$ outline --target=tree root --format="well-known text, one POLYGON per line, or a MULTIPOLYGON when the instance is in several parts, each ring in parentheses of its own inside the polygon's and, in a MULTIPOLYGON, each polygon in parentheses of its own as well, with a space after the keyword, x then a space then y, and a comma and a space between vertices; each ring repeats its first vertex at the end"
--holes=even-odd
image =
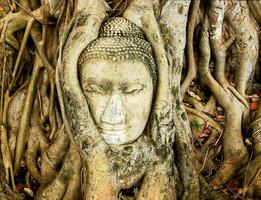
POLYGON ((0 199, 3 200, 11 200, 15 199, 20 200, 24 200, 25 198, 24 194, 19 194, 15 192, 11 189, 6 181, 4 170, 3 162, 2 161, 2 156, 0 152, 0 172, 1 170, 0 177, 0 199))
POLYGON ((194 200, 199 199, 199 182, 193 155, 191 132, 188 123, 186 123, 187 117, 185 110, 182 104, 182 99, 180 93, 180 87, 181 75, 182 67, 184 63, 183 59, 185 46, 186 42, 185 36, 187 35, 186 28, 181 25, 187 23, 190 1, 166 1, 161 8, 161 13, 159 19, 159 23, 165 43, 165 49, 167 56, 169 64, 172 68, 172 72, 171 74, 172 78, 171 82, 172 86, 172 95, 174 104, 173 109, 174 113, 173 114, 176 130, 175 131, 175 160, 176 164, 179 169, 180 175, 183 185, 183 190, 181 195, 181 199, 192 199, 194 200))
POLYGON ((242 175, 244 179, 244 183, 243 188, 241 192, 244 197, 247 193, 247 196, 252 196, 250 195, 254 194, 260 197, 261 197, 261 147, 261 139, 260 141, 261 135, 261 125, 260 121, 261 117, 261 105, 260 102, 255 116, 254 121, 252 124, 253 128, 253 132, 252 136, 253 140, 254 158, 245 168, 241 170, 242 175))
POLYGON ((209 148, 207 149, 201 148, 203 149, 195 149, 195 155, 198 162, 198 164, 197 168, 199 172, 199 173, 203 174, 210 174, 213 169, 215 169, 215 164, 211 159, 212 156, 210 154, 209 148))
MULTIPOLYGON (((15 190, 12 166, 15 146, 16 146, 15 165, 15 172, 19 168, 21 159, 26 158, 27 171, 27 184, 30 185, 30 175, 41 184, 36 199, 80 199, 81 176, 79 172, 91 174, 81 168, 81 158, 88 159, 86 155, 90 152, 87 148, 83 150, 82 140, 96 145, 100 140, 97 130, 88 112, 88 106, 84 98, 80 95, 78 82, 68 82, 78 76, 77 70, 71 68, 76 66, 78 57, 81 52, 91 40, 96 38, 101 23, 106 17, 109 10, 105 0, 84 0, 72 1, 48 0, 44 1, 28 0, 13 1, 7 0, 10 5, 10 12, 0 20, 1 42, 6 42, 19 52, 13 67, 6 68, 7 58, 4 58, 4 71, 11 71, 9 78, 2 77, 0 110, 1 148, 3 167, 0 162, 0 173, 0 199, 19 199, 20 195, 13 192, 8 183, 11 177, 13 190, 15 190), (27 50, 27 46, 32 61, 35 57, 48 72, 45 94, 40 91, 39 99, 35 98, 37 94, 38 80, 34 67, 24 68, 24 57, 27 50), (55 106, 55 99, 56 95, 53 70, 49 60, 55 65, 58 59, 57 82, 57 88, 64 122, 59 117, 59 108, 55 106), (59 59, 55 50, 58 44, 51 44, 51 39, 46 37, 46 29, 56 24, 56 29, 52 32, 58 36, 55 42, 61 41, 59 59), (30 78, 31 80, 27 95, 24 88, 20 97, 15 95, 18 87, 30 78), (75 107, 83 108, 88 114, 76 113, 75 107), (56 18, 59 14, 58 22, 52 21, 48 22, 47 18, 51 16, 56 18), (41 113, 37 125, 34 114, 39 111, 41 113), (16 109, 15 116, 7 116, 12 114, 9 109, 16 109), (86 139, 83 129, 92 135, 86 139), (41 110, 34 110, 37 100, 41 110), (22 116, 20 127, 18 126, 21 114, 22 116), (63 129, 63 122, 69 135, 63 129), (25 109, 21 107, 25 100, 25 109), (77 143, 78 153, 74 148, 77 143), (80 130, 74 131, 79 127, 84 127, 80 130), (30 36, 33 42, 27 41, 30 36), (74 43, 78 38, 80 42, 74 43), (69 99, 73 99, 71 105, 69 99), (27 142, 27 150, 24 157, 27 142), (76 96, 81 98, 75 100, 76 96), (63 72, 66 76, 62 77, 63 72)), ((241 168, 240 172, 247 174, 241 195, 256 198, 261 198, 261 139, 258 128, 260 120, 256 119, 252 124, 253 132, 254 159, 245 167, 248 158, 242 135, 249 122, 244 121, 247 117, 249 106, 245 97, 247 82, 253 70, 258 52, 258 44, 256 31, 245 1, 212 1, 208 0, 208 7, 198 0, 177 1, 141 0, 125 1, 126 8, 124 16, 138 25, 144 30, 155 51, 156 62, 160 70, 159 86, 161 95, 159 99, 166 100, 170 92, 173 104, 171 108, 176 128, 175 133, 171 131, 171 141, 176 140, 174 147, 176 151, 175 160, 181 178, 179 184, 184 186, 181 192, 181 199, 227 199, 210 189, 203 177, 199 177, 202 188, 201 197, 199 197, 199 181, 193 157, 191 135, 187 121, 187 117, 181 100, 191 82, 195 78, 197 66, 203 84, 207 87, 225 111, 225 130, 206 113, 214 115, 216 104, 208 106, 189 98, 194 107, 185 109, 199 122, 208 122, 212 128, 210 137, 202 145, 199 154, 203 164, 199 167, 201 172, 207 172, 207 164, 214 165, 214 161, 207 158, 214 156, 215 147, 219 147, 218 154, 222 145, 219 139, 223 137, 223 151, 224 159, 212 183, 216 187, 226 182, 241 168), (193 44, 198 44, 196 27, 199 5, 207 9, 202 12, 207 13, 210 23, 210 27, 202 27, 210 30, 210 45, 201 45, 199 50, 202 55, 198 56, 193 44), (233 57, 234 49, 239 64, 236 72, 226 60, 226 55, 233 57), (181 70, 184 64, 188 65, 188 72, 180 91, 181 70), (235 76, 235 87, 229 84, 233 77, 227 81, 225 73, 230 70, 235 76), (215 77, 210 72, 210 55, 214 63, 215 77), (186 62, 183 61, 185 44, 187 44, 187 55, 186 62), (233 42, 233 48, 231 54, 226 52, 233 42), (231 37, 225 42, 227 35, 229 31, 231 37), (199 59, 200 63, 195 63, 195 58, 199 59), (221 28, 228 28, 227 32, 221 28), (186 35, 186 22, 188 27, 186 35), (232 69, 226 70, 227 66, 232 69)), ((252 14, 261 25, 260 5, 258 1, 248 1, 252 14)), ((107 0, 117 8, 120 0, 112 1, 107 0)), ((86 187, 81 189, 86 192, 86 187)))
MULTIPOLYGON (((32 128, 31 130, 30 128, 30 133, 28 141, 28 146, 26 152, 26 163, 28 170, 32 176, 37 182, 41 182, 41 177, 39 168, 37 164, 38 151, 42 150, 39 143, 43 143, 42 140, 44 141, 44 139, 38 134, 41 134, 42 130, 38 128, 32 128)), ((47 146, 49 142, 45 141, 44 143, 47 143, 43 146, 47 146)))
POLYGON ((229 85, 228 84, 227 89, 228 89, 232 92, 235 97, 248 109, 249 109, 249 105, 245 98, 243 98, 245 97, 241 95, 233 86, 229 85))
POLYGON ((242 195, 244 195, 249 192, 253 185, 256 185, 256 181, 257 183, 260 176, 261 170, 261 155, 259 155, 253 160, 245 167, 241 170, 242 175, 241 175, 244 180, 244 183, 242 191, 242 195))
POLYGON ((66 129, 71 138, 73 143, 77 143, 76 147, 83 157, 83 158, 87 159, 89 152, 83 145, 85 141, 88 143, 92 143, 90 146, 94 145, 101 140, 98 130, 94 123, 90 113, 89 108, 78 81, 78 75, 77 62, 80 55, 84 48, 94 39, 98 36, 98 32, 102 22, 106 16, 106 12, 108 9, 106 2, 102 0, 96 1, 88 1, 86 8, 85 1, 80 1, 76 9, 80 9, 76 14, 76 21, 73 21, 76 25, 68 38, 62 54, 59 61, 58 67, 56 71, 56 82, 63 120, 66 129), (76 106, 82 112, 75 112, 75 107, 76 106), (88 134, 83 134, 87 131, 88 129, 88 134), (71 124, 72 120, 76 123, 71 124))
MULTIPOLYGON (((177 166, 179 169, 181 177, 183 180, 183 192, 181 198, 182 199, 199 199, 199 188, 198 175, 196 169, 196 165, 188 162, 196 158, 190 157, 188 160, 187 154, 190 155, 195 153, 190 148, 189 149, 187 144, 192 143, 191 139, 185 131, 185 130, 189 130, 188 125, 187 123, 187 125, 183 123, 184 124, 176 124, 177 129, 176 130, 177 134, 176 135, 176 139, 174 149, 175 147, 175 152, 179 152, 180 153, 175 155, 178 161, 177 166)), ((174 115, 174 117, 178 117, 175 121, 176 123, 182 121, 182 117, 174 115)))
POLYGON ((235 173, 247 163, 248 159, 248 153, 246 148, 243 142, 241 127, 241 117, 239 113, 237 108, 231 107, 229 112, 225 109, 226 114, 226 118, 225 122, 226 124, 223 135, 223 147, 224 159, 217 173, 217 176, 211 181, 214 186, 218 186, 223 184, 229 180, 235 173))
POLYGON ((69 143, 70 145, 70 140, 67 133, 65 132, 64 127, 63 125, 58 131, 55 138, 53 142, 48 149, 44 152, 42 156, 41 171, 42 176, 41 183, 42 185, 46 185, 52 181, 56 176, 58 171, 59 171, 59 167, 65 156, 68 151, 69 143))
POLYGON ((62 199, 71 200, 80 199, 81 197, 80 186, 81 180, 81 159, 78 153, 73 146, 74 145, 70 145, 69 151, 65 158, 64 162, 60 171, 56 178, 49 184, 47 185, 42 185, 38 191, 36 195, 36 200, 47 200, 51 199, 54 200, 58 200, 62 199))
POLYGON ((26 27, 26 26, 28 19, 28 15, 23 12, 20 12, 16 13, 10 13, 0 20, 0 30, 2 29, 1 37, 1 41, 5 40, 7 43, 8 44, 14 48, 14 49, 19 50, 19 46, 18 42, 13 35, 13 33, 26 27))
POLYGON ((191 96, 187 95, 185 95, 183 99, 183 101, 191 105, 196 109, 201 111, 205 108, 204 107, 201 102, 200 102, 195 98, 191 96))
POLYGON ((221 166, 219 168, 217 175, 211 180, 211 184, 212 184, 214 188, 219 188, 219 186, 227 182, 235 173, 247 163, 248 157, 241 156, 236 159, 238 160, 226 159, 226 160, 222 162, 221 166))
POLYGON ((229 198, 227 196, 223 195, 220 193, 212 189, 209 185, 204 178, 205 177, 200 176, 201 192, 201 199, 214 200, 228 200, 229 198))
POLYGON ((181 95, 183 98, 185 94, 189 88, 189 86, 192 81, 196 76, 197 72, 197 68, 195 59, 194 55, 193 42, 194 34, 196 23, 198 16, 200 1, 196 0, 192 0, 190 7, 191 7, 191 12, 189 15, 189 17, 187 27, 187 43, 186 52, 188 64, 188 70, 187 75, 182 84, 181 85, 181 95))
POLYGON ((259 26, 260 28, 261 26, 261 2, 259 1, 247 1, 249 8, 251 12, 251 13, 255 19, 259 26))
MULTIPOLYGON (((243 112, 241 104, 236 97, 231 94, 227 94, 227 93, 222 87, 212 76, 209 70, 210 53, 211 49, 209 42, 209 37, 205 30, 207 30, 208 25, 208 21, 206 18, 203 25, 204 29, 201 34, 200 49, 201 56, 199 60, 200 71, 203 83, 208 86, 217 99, 219 97, 220 103, 224 109, 226 118, 225 123, 226 124, 223 135, 223 144, 224 160, 221 165, 218 171, 217 175, 212 181, 212 183, 215 187, 221 185, 230 179, 236 172, 241 167, 246 163, 248 159, 248 155, 246 147, 244 145, 242 135, 242 126, 241 124, 242 120, 243 112)), ((216 62, 220 69, 224 69, 225 61, 225 57, 228 46, 225 45, 223 49, 218 49, 216 57, 220 56, 222 57, 217 58, 216 62)), ((212 26, 211 28, 215 31, 218 30, 212 26)), ((218 45, 212 42, 212 45, 218 45)), ((222 4, 225 2, 221 2, 222 4)), ((216 39, 216 37, 213 38, 216 39)))
POLYGON ((218 122, 216 122, 210 117, 206 114, 202 112, 192 108, 186 107, 185 106, 186 111, 193 114, 198 116, 203 119, 204 119, 205 122, 209 122, 211 127, 213 127, 217 132, 221 133, 222 129, 219 124, 216 123, 218 122))
POLYGON ((31 112, 33 107, 34 100, 36 95, 37 83, 39 79, 40 72, 42 68, 41 62, 38 59, 40 58, 36 59, 35 64, 33 71, 32 77, 29 84, 28 89, 28 94, 27 94, 21 118, 18 129, 17 137, 16 142, 15 158, 14 165, 14 172, 18 172, 17 171, 20 167, 20 163, 25 150, 26 139, 29 127, 30 117, 31 112))

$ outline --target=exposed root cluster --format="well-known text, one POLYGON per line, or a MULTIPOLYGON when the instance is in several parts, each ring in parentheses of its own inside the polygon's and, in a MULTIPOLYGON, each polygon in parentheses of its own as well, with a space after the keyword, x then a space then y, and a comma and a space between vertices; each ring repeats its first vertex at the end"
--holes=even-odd
MULTIPOLYGON (((257 1, 218 0, 164 1, 136 0, 127 1, 123 0, 80 0, 76 1, 62 0, 46 0, 42 1, 26 0, 2 0, 0 4, 0 137, 1 144, 0 161, 0 199, 27 199, 31 197, 38 199, 79 199, 91 197, 95 191, 101 190, 105 195, 113 193, 99 186, 100 182, 109 185, 111 174, 97 174, 97 168, 107 168, 110 162, 102 152, 107 149, 106 143, 100 141, 98 131, 89 112, 87 103, 79 86, 70 80, 78 78, 77 69, 70 67, 77 65, 77 59, 86 45, 98 36, 98 32, 103 20, 115 16, 123 16, 141 28, 152 46, 159 73, 158 91, 155 101, 157 105, 152 112, 160 119, 166 117, 162 124, 174 123, 175 127, 167 132, 152 129, 151 138, 158 134, 160 139, 153 142, 173 147, 167 150, 171 159, 147 173, 143 179, 144 185, 134 192, 137 199, 154 199, 161 189, 165 189, 167 199, 226 199, 230 196, 261 198, 261 122, 260 83, 259 48, 261 17, 261 3, 257 1), (151 185, 175 183, 169 187, 151 187, 151 185), (88 141, 92 148, 82 148, 83 141, 88 141), (96 176, 102 177, 93 181, 97 183, 90 186, 90 179, 96 176), (91 135, 83 135, 83 128, 88 129, 91 135), (99 163, 99 158, 104 156, 107 163, 99 163), (73 112, 74 106, 85 112, 73 112), (156 102, 168 102, 166 107, 156 102), (237 188, 230 188, 230 184, 235 184, 237 188), (93 144, 101 145, 96 148, 93 144)), ((125 197, 119 191, 121 199, 135 197, 125 197)))

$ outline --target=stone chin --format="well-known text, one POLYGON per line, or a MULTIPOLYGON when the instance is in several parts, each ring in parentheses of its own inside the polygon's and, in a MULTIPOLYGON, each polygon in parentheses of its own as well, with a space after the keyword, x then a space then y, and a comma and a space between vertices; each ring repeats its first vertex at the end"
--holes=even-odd
POLYGON ((122 145, 132 143, 142 134, 136 134, 138 135, 129 134, 126 130, 122 130, 114 131, 116 130, 111 131, 105 130, 107 131, 102 131, 101 134, 103 139, 107 144, 116 145, 122 145))

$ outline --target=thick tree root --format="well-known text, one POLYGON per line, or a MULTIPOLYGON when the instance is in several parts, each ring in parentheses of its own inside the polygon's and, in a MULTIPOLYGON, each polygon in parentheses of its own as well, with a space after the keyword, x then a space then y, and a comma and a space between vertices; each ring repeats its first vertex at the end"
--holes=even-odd
POLYGON ((78 153, 73 146, 74 145, 70 145, 69 151, 66 156, 64 162, 60 171, 56 178, 49 184, 47 185, 42 185, 39 189, 36 195, 36 200, 48 200, 50 199, 55 200, 59 200, 63 199, 70 200, 80 199, 81 197, 80 187, 81 181, 81 159, 78 153))
POLYGON ((43 151, 49 146, 49 142, 46 137, 44 137, 43 129, 42 131, 38 126, 31 128, 29 133, 30 133, 27 145, 26 155, 25 157, 28 170, 32 176, 37 182, 41 182, 41 176, 39 167, 37 163, 38 155, 39 152, 43 151))
MULTIPOLYGON (((231 113, 233 109, 234 110, 238 110, 235 108, 230 107, 230 112, 226 112, 226 124, 223 135, 223 145, 224 159, 217 173, 217 175, 212 181, 213 186, 218 186, 223 184, 229 180, 233 175, 247 163, 248 159, 248 153, 246 148, 244 145, 242 136, 241 125, 241 116, 237 113, 231 113)), ((226 108, 225 111, 227 111, 226 108)))
POLYGON ((64 158, 68 151, 69 143, 70 145, 70 140, 67 133, 65 132, 64 127, 63 125, 58 131, 55 138, 53 142, 48 149, 44 152, 43 153, 42 157, 41 170, 42 179, 41 180, 41 185, 46 185, 52 181, 56 176, 59 171, 59 167, 64 159, 64 158))
MULTIPOLYGON (((243 142, 242 133, 242 125, 241 125, 243 113, 243 109, 242 104, 238 100, 232 93, 228 94, 216 80, 212 76, 209 70, 209 66, 211 46, 210 46, 208 33, 206 31, 208 26, 208 19, 205 19, 204 24, 205 30, 202 31, 200 44, 200 48, 201 58, 199 61, 200 70, 200 74, 202 78, 203 83, 208 86, 217 99, 218 97, 220 102, 225 111, 225 124, 226 124, 223 135, 223 144, 224 160, 221 165, 216 176, 212 181, 212 183, 215 187, 223 184, 231 178, 236 172, 239 169, 246 163, 248 159, 248 155, 247 150, 243 142)), ((224 45, 215 50, 217 50, 217 56, 221 56, 216 59, 216 62, 220 69, 224 69, 225 61, 225 57, 228 46, 224 45)), ((218 31, 212 25, 211 27, 214 31, 218 31)), ((215 47, 212 40, 212 45, 215 47)))
POLYGON ((253 140, 254 158, 242 171, 242 175, 244 180, 244 183, 242 191, 242 195, 248 194, 247 195, 249 196, 256 195, 256 197, 261 197, 261 139, 261 125, 260 121, 261 117, 261 104, 259 101, 259 105, 257 110, 256 113, 254 121, 252 124, 253 128, 253 132, 252 136, 253 140))

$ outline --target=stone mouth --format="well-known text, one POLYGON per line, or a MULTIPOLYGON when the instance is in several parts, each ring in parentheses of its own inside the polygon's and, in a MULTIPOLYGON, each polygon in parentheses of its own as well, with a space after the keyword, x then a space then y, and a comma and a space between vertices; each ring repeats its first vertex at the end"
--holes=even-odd
POLYGON ((101 124, 101 126, 99 128, 102 133, 109 134, 115 134, 123 132, 126 132, 129 128, 126 124, 122 123, 123 124, 117 124, 113 125, 109 124, 101 124))
POLYGON ((126 133, 127 131, 126 127, 125 129, 101 129, 101 133, 107 135, 121 135, 126 133))

